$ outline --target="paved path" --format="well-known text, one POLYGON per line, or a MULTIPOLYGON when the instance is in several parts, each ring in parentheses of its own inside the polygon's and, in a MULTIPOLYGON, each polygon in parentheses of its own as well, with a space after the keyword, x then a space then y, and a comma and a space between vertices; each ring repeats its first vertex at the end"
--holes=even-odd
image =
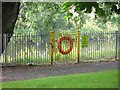
POLYGON ((2 70, 2 77, 1 77, 3 82, 8 81, 23 80, 25 79, 40 78, 52 76, 58 76, 72 74, 82 73, 91 72, 103 71, 108 70, 118 69, 118 61, 113 61, 115 62, 101 62, 85 63, 74 64, 68 65, 53 66, 39 67, 41 66, 36 67, 38 66, 21 67, 5 67, 1 68, 2 70))

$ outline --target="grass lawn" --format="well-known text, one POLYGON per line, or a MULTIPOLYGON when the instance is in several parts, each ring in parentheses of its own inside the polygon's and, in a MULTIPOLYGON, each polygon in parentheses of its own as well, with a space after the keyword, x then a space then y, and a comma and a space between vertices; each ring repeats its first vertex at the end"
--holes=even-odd
POLYGON ((104 71, 100 72, 88 73, 76 74, 70 75, 60 76, 52 77, 44 78, 40 78, 28 80, 23 80, 10 82, 6 82, 2 83, 2 87, 5 88, 118 88, 118 71, 116 70, 113 70, 109 71, 104 71))

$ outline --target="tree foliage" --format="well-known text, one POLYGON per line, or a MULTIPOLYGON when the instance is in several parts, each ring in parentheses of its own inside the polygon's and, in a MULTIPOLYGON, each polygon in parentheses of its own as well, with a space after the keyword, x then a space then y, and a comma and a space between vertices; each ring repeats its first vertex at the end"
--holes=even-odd
POLYGON ((16 34, 36 33, 47 33, 51 30, 58 31, 56 30, 61 30, 74 29, 74 27, 77 27, 78 25, 82 27, 85 23, 86 25, 86 20, 90 19, 92 17, 88 15, 92 13, 93 14, 92 18, 98 21, 95 21, 97 25, 102 27, 102 26, 107 27, 102 24, 106 23, 109 19, 110 22, 111 18, 115 25, 116 22, 118 18, 114 17, 114 13, 119 14, 119 9, 117 6, 118 3, 116 2, 60 2, 62 3, 58 2, 24 2, 26 3, 21 3, 20 12, 18 20, 16 24, 15 31, 16 34), (101 25, 100 24, 101 22, 101 25))
POLYGON ((93 6, 95 9, 95 13, 99 16, 104 16, 105 17, 110 15, 114 12, 118 14, 120 13, 120 9, 119 4, 118 2, 64 2, 62 6, 63 12, 67 12, 70 17, 71 13, 69 11, 74 5, 75 9, 75 12, 80 13, 82 12, 87 13, 91 13, 93 6))
POLYGON ((35 33, 35 32, 39 33, 49 31, 52 26, 52 28, 56 28, 60 27, 60 25, 58 25, 58 22, 62 25, 64 21, 64 18, 61 17, 64 17, 64 14, 61 15, 60 8, 61 10, 60 5, 61 4, 54 2, 55 3, 51 2, 53 3, 47 2, 41 2, 37 3, 39 2, 35 3, 28 2, 26 3, 21 3, 21 8, 18 20, 16 24, 15 32, 20 34, 23 33, 35 33), (56 26, 57 24, 57 27, 56 26))

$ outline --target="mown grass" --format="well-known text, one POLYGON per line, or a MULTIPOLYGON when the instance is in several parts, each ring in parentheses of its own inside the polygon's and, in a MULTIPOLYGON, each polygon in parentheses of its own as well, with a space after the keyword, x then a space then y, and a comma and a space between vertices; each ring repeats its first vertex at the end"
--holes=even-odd
POLYGON ((46 78, 42 78, 27 80, 16 81, 10 82, 6 82, 2 83, 2 87, 5 88, 117 88, 118 86, 118 71, 116 70, 113 70, 109 71, 105 71, 90 73, 78 74, 68 75, 62 76, 50 77, 46 78))

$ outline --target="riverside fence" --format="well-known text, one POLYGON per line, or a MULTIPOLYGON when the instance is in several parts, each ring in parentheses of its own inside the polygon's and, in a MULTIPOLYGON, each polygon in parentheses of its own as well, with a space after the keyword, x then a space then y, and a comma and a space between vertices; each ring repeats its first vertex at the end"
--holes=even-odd
MULTIPOLYGON (((56 32, 37 34, 18 35, 13 35, 10 40, 10 41, 7 46, 6 44, 7 40, 8 40, 10 35, 8 34, 3 34, 2 36, 4 39, 4 51, 0 57, 0 63, 3 65, 1 66, 5 66, 32 65, 42 65, 53 64, 70 63, 91 61, 96 60, 94 61, 109 60, 116 60, 120 58, 119 40, 120 34, 118 31, 112 32, 98 32, 90 33, 92 32, 81 33, 78 31, 76 32, 56 32), (63 37, 64 36, 68 36, 72 39, 73 45, 72 43, 72 48, 70 52, 71 53, 65 54, 66 55, 60 53, 59 47, 58 45, 61 37, 63 37), (83 38, 81 37, 86 36, 88 37, 88 46, 84 47, 82 47, 83 38)), ((70 47, 69 40, 63 40, 60 44, 62 48, 63 51, 66 51, 70 47)))

